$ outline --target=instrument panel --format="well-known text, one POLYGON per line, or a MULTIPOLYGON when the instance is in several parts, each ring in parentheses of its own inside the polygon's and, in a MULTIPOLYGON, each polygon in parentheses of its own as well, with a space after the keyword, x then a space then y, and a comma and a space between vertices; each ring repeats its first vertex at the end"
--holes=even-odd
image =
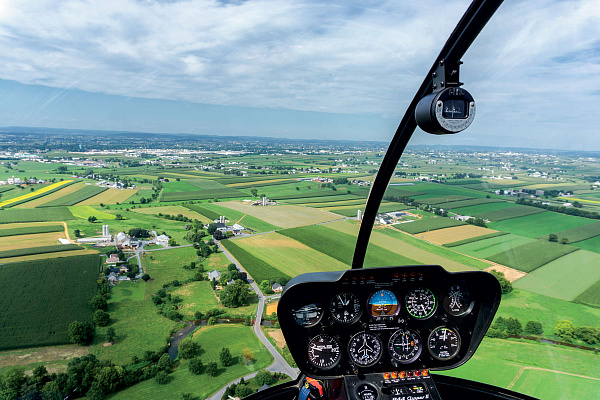
POLYGON ((469 359, 479 344, 492 320, 500 301, 500 285, 492 275, 483 271, 448 272, 440 266, 423 265, 419 266, 403 266, 304 274, 290 280, 278 304, 278 318, 289 349, 302 372, 312 377, 331 378, 347 375, 383 372, 398 369, 449 369, 459 366, 469 359))

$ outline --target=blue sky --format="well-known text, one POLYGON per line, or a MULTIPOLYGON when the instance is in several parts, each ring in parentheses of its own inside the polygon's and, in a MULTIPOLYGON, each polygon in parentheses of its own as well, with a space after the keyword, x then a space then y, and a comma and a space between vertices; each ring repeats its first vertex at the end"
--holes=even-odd
MULTIPOLYGON (((230 3, 204 0, 168 1, 48 1, 2 0, 0 10, 0 126, 40 126, 69 128, 325 139, 389 140, 423 76, 468 4, 465 0, 344 2, 254 0, 230 3)), ((600 136, 595 122, 600 98, 600 1, 506 0, 464 58, 461 79, 477 100, 477 116, 471 128, 460 134, 441 138, 417 132, 413 143, 493 145, 547 148, 600 150, 600 136)))

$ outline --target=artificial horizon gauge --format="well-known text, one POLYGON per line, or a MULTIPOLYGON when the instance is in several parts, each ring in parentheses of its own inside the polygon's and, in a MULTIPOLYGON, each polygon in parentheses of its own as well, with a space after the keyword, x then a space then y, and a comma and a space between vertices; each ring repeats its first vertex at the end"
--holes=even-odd
POLYGON ((376 317, 392 317, 396 316, 399 312, 399 304, 398 300, 396 296, 392 291, 388 290, 378 290, 372 294, 369 298, 368 303, 368 309, 371 316, 376 317))
POLYGON ((415 110, 415 119, 419 127, 426 132, 434 134, 452 134, 460 132, 470 126, 474 119, 476 109, 474 100, 470 93, 464 89, 459 87, 450 87, 443 90, 427 95, 420 100, 415 110))
POLYGON ((372 333, 366 332, 359 332, 349 340, 348 351, 352 361, 359 366, 364 367, 373 365, 380 359, 382 352, 382 343, 378 336, 372 333))
POLYGON ((398 362, 404 364, 412 362, 418 358, 421 353, 422 347, 420 336, 414 331, 406 329, 400 329, 393 333, 389 340, 388 349, 391 357, 398 362))
POLYGON ((310 304, 302 307, 296 310, 292 310, 292 314, 297 324, 304 327, 308 327, 312 326, 316 324, 320 321, 323 314, 323 308, 318 304, 310 304))
POLYGON ((438 327, 431 332, 428 341, 428 348, 432 356, 439 360, 445 361, 450 359, 457 355, 460 348, 460 336, 455 330, 445 327, 438 327))
POLYGON ((444 308, 450 315, 455 316, 463 316, 467 314, 472 310, 474 303, 471 299, 469 292, 463 287, 459 285, 452 285, 442 299, 442 303, 444 308))
POLYGON ((426 288, 418 288, 407 293, 405 300, 408 313, 413 317, 419 319, 425 319, 433 315, 437 307, 437 304, 435 296, 432 291, 426 288))
POLYGON ((308 353, 308 358, 311 364, 321 369, 330 369, 337 365, 341 358, 341 346, 339 341, 331 335, 324 334, 320 334, 311 339, 308 345, 307 351, 308 353))
POLYGON ((352 293, 342 292, 344 293, 339 293, 333 297, 330 303, 330 311, 333 318, 338 322, 346 324, 350 324, 356 321, 361 316, 361 306, 357 297, 352 293))

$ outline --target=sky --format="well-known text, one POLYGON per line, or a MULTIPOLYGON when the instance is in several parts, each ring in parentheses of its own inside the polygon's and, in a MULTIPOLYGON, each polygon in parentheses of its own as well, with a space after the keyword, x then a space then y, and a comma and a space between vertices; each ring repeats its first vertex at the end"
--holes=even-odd
MULTIPOLYGON (((390 140, 405 110, 444 43, 470 2, 462 0, 419 0, 352 2, 251 0, 230 2, 203 0, 170 1, 134 0, 75 1, 1 0, 0 13, 0 126, 28 126, 77 129, 125 130, 149 132, 264 136, 315 139, 390 140)), ((417 130, 411 143, 487 145, 600 151, 600 137, 596 123, 600 98, 600 0, 560 1, 547 0, 505 1, 462 60, 461 79, 478 104, 474 125, 461 134, 438 137, 417 130)))

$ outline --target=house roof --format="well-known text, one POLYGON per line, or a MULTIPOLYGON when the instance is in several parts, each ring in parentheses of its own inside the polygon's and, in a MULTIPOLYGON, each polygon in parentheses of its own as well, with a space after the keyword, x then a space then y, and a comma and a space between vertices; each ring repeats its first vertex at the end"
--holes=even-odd
POLYGON ((214 279, 219 280, 221 276, 221 273, 218 271, 214 270, 210 272, 209 271, 208 276, 209 280, 213 280, 214 279))
POLYGON ((281 285, 278 283, 274 283, 272 286, 272 290, 275 290, 273 291, 277 290, 282 289, 282 285, 281 285))

